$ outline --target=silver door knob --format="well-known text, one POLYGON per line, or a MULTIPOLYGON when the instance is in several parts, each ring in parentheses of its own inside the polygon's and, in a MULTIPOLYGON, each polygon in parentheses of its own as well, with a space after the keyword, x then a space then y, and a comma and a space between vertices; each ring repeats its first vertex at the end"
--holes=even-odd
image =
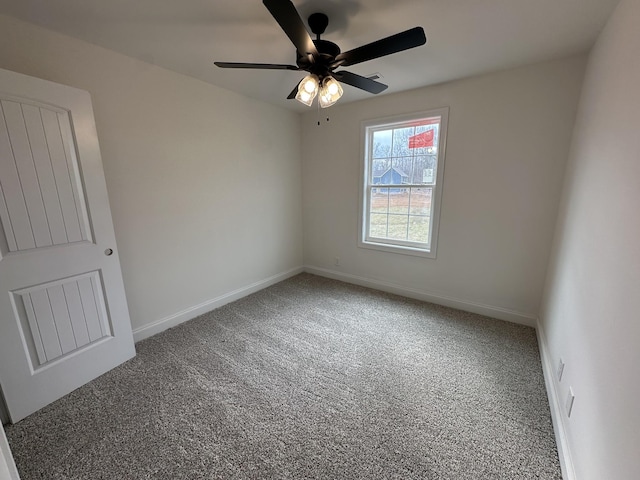
POLYGON ((113 253, 113 249, 109 248, 107 248, 104 253, 105 253, 106 256, 111 256, 113 253))

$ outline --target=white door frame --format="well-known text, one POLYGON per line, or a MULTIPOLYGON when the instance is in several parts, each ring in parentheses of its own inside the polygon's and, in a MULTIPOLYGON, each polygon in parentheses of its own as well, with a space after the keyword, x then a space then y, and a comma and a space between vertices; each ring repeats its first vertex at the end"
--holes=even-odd
POLYGON ((0 427, 0 480, 20 480, 15 463, 13 459, 7 439, 4 430, 4 428, 0 427))
POLYGON ((5 424, 9 422, 9 416, 6 407, 2 393, 2 388, 0 384, 0 426, 5 424))

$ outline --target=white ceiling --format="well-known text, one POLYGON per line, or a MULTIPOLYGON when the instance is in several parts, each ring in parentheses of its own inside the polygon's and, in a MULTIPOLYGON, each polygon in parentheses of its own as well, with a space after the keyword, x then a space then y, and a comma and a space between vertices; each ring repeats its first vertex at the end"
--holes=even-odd
MULTIPOLYGON (((317 11, 328 14, 330 23, 323 37, 336 43, 345 51, 416 26, 425 28, 428 45, 350 67, 349 71, 366 76, 378 72, 389 87, 382 95, 482 73, 588 51, 619 0, 292 0, 305 22, 309 14, 317 11)), ((260 0, 0 0, 0 13, 7 14, 51 29, 273 104, 299 111, 309 108, 285 98, 302 76, 303 72, 279 71, 233 70, 216 68, 212 61, 251 62, 295 64, 295 49, 260 0)), ((346 85, 341 103, 368 98, 372 95, 346 85)))

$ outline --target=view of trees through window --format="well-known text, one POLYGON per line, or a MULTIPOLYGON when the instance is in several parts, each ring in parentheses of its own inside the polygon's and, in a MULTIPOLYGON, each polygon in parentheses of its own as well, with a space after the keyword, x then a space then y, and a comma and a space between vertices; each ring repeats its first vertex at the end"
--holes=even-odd
POLYGON ((368 229, 367 238, 372 239, 392 240, 396 243, 428 247, 430 238, 430 225, 432 213, 432 198, 437 176, 438 143, 441 117, 433 117, 390 127, 374 129, 369 133, 368 170, 368 229))

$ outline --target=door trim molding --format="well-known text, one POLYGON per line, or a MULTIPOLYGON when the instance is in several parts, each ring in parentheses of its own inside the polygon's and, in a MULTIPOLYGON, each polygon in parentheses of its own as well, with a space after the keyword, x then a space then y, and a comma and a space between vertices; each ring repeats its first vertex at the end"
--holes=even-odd
POLYGON ((13 459, 7 439, 4 430, 4 428, 0 427, 0 478, 6 478, 8 472, 8 480, 20 480, 16 465, 13 459))

